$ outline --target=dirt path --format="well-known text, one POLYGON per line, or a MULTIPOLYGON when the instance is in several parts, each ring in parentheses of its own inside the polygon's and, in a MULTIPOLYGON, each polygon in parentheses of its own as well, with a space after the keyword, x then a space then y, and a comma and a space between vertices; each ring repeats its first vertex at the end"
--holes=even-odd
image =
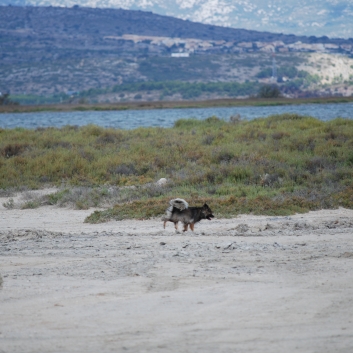
POLYGON ((353 352, 353 211, 344 209, 322 211, 288 217, 266 217, 244 216, 229 220, 217 219, 196 224, 196 233, 176 234, 171 223, 164 231, 160 220, 111 222, 97 225, 84 224, 83 219, 93 211, 78 211, 53 207, 44 207, 34 210, 7 210, 0 207, 0 272, 3 282, 0 292, 0 352, 12 353, 89 352, 281 352, 353 352))

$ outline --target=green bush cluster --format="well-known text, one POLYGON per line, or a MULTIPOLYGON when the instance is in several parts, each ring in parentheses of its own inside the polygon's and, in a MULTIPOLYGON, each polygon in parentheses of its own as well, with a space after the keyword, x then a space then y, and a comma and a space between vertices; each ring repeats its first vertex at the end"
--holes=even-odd
MULTIPOLYGON (((302 70, 297 71, 299 70, 294 66, 289 66, 288 65, 284 66, 278 67, 277 74, 280 77, 285 76, 291 79, 298 77, 304 77, 308 74, 306 71, 302 70)), ((257 79, 258 78, 269 78, 271 77, 273 72, 271 67, 267 67, 256 74, 257 79)))
MULTIPOLYGON (((307 88, 312 84, 317 84, 321 81, 319 75, 315 74, 311 75, 308 71, 300 70, 293 66, 283 66, 278 68, 277 73, 278 78, 278 82, 283 83, 282 77, 287 77, 291 80, 284 83, 284 87, 294 89, 298 89, 302 87, 307 88)), ((256 75, 257 78, 268 78, 272 77, 273 72, 271 67, 266 67, 268 68, 263 69, 258 73, 256 75)))
POLYGON ((19 103, 12 100, 10 97, 9 93, 3 93, 5 94, 0 93, 0 105, 18 105, 19 103))
POLYGON ((269 84, 265 85, 262 85, 259 90, 259 92, 258 94, 260 98, 278 98, 280 95, 280 88, 275 84, 269 84))
POLYGON ((204 94, 210 94, 214 93, 227 95, 231 97, 243 95, 253 95, 257 93, 259 86, 259 84, 255 82, 248 82, 240 83, 236 82, 198 83, 194 83, 178 81, 166 81, 164 82, 145 82, 117 85, 112 88, 112 92, 128 92, 151 91, 157 91, 161 92, 161 98, 162 98, 176 94, 180 94, 183 99, 189 99, 196 98, 204 94))
MULTIPOLYGON (((177 81, 150 81, 148 82, 143 82, 127 83, 113 86, 112 88, 102 89, 90 89, 79 93, 79 97, 93 97, 100 94, 113 93, 119 93, 119 97, 124 97, 125 93, 132 93, 144 91, 154 92, 155 91, 159 92, 161 99, 176 94, 180 94, 183 99, 191 99, 196 98, 204 94, 210 94, 214 93, 219 94, 226 95, 230 97, 255 95, 259 88, 259 84, 256 82, 246 82, 242 83, 236 82, 220 82, 196 83, 177 81)), ((141 95, 138 93, 138 98, 134 99, 141 99, 141 95)))
POLYGON ((4 189, 22 186, 37 188, 45 185, 98 187, 105 185, 120 187, 135 185, 138 189, 131 189, 131 194, 120 201, 148 202, 158 199, 164 206, 167 198, 176 197, 196 200, 209 200, 220 214, 226 216, 241 212, 281 214, 303 210, 342 205, 352 208, 353 170, 353 120, 339 118, 328 122, 294 114, 285 114, 247 121, 237 119, 228 122, 213 116, 205 120, 189 119, 178 120, 173 128, 140 128, 127 131, 90 125, 82 127, 47 128, 28 130, 20 128, 0 130, 0 188, 4 189), (167 189, 143 189, 145 185, 156 181, 165 176, 170 182, 167 189))
POLYGON ((35 105, 50 104, 54 104, 68 102, 70 98, 70 96, 64 93, 59 93, 61 94, 56 94, 48 96, 40 96, 29 94, 21 94, 13 95, 12 98, 14 101, 22 105, 35 105))

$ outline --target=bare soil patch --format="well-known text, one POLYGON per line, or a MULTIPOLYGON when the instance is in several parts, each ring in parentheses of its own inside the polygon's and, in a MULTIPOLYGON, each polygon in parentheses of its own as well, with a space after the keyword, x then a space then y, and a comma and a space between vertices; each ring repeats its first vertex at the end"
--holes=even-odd
POLYGON ((275 217, 242 215, 233 219, 218 219, 197 223, 195 232, 175 233, 171 222, 164 231, 160 219, 144 221, 132 220, 99 224, 87 224, 82 222, 93 210, 75 210, 48 206, 35 209, 0 209, 0 273, 3 280, 0 291, 0 352, 227 352, 353 352, 353 211, 345 209, 319 211, 287 217, 275 217))

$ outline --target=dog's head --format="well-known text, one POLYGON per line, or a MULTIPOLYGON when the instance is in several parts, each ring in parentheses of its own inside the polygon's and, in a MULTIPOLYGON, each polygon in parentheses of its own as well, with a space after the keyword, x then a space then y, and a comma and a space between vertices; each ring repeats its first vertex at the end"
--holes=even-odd
POLYGON ((205 203, 202 207, 201 213, 202 212, 206 219, 210 220, 215 217, 214 216, 212 213, 212 211, 209 206, 205 203))

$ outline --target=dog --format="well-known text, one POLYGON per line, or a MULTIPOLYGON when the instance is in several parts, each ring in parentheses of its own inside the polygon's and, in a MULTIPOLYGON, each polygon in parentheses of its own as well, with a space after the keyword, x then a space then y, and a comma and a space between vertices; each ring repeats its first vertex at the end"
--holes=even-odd
POLYGON ((183 199, 178 198, 169 201, 170 206, 167 208, 165 216, 161 219, 164 221, 164 230, 167 222, 173 222, 176 230, 178 230, 178 221, 182 222, 184 226, 183 228, 183 232, 188 231, 188 225, 193 232, 194 230, 194 224, 204 219, 211 220, 214 216, 211 209, 206 203, 201 207, 189 207, 188 203, 183 199))

